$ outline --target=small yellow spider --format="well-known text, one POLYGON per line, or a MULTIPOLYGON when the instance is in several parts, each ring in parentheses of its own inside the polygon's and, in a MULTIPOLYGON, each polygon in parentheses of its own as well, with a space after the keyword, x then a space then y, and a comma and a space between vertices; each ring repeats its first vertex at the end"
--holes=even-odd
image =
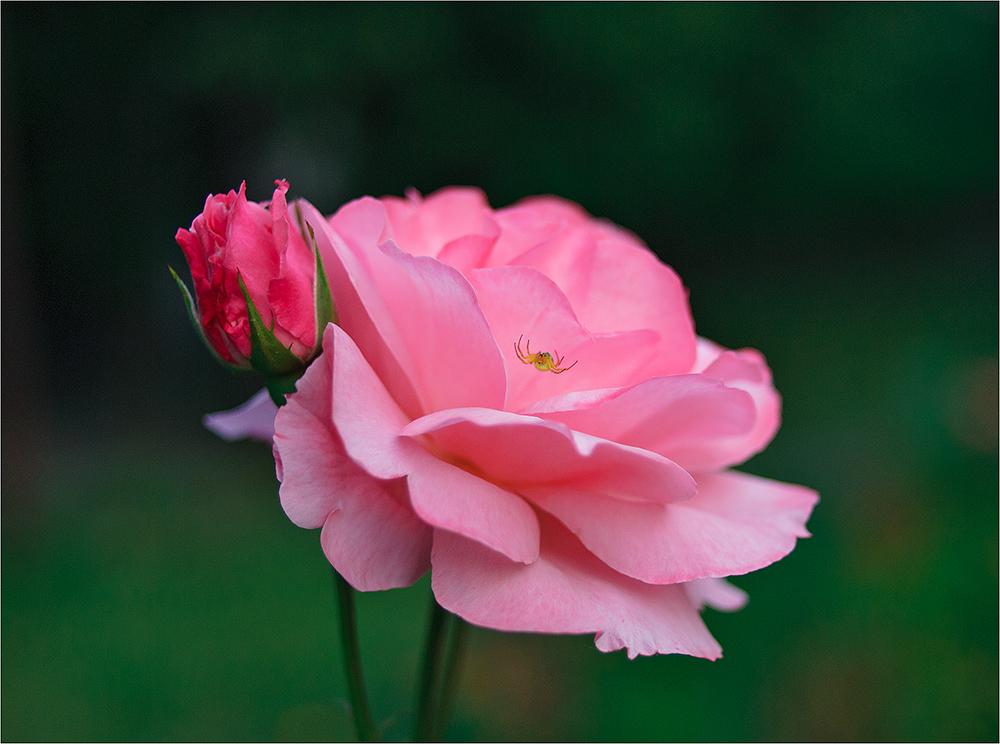
POLYGON ((568 367, 560 368, 564 358, 559 356, 557 351, 555 351, 556 360, 554 360, 552 355, 547 352, 532 353, 530 350, 530 339, 526 344, 526 354, 520 348, 520 342, 523 337, 523 334, 515 344, 515 350, 520 361, 525 364, 530 364, 534 365, 536 369, 543 371, 550 371, 557 374, 567 371, 577 364, 579 360, 576 361, 568 367))

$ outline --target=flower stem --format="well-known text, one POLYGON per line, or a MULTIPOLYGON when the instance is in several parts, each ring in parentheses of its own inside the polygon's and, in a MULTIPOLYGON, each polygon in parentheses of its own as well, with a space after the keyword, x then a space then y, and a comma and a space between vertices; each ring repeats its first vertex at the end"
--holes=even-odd
POLYGON ((344 666, 349 698, 358 738, 362 742, 379 742, 379 736, 372 720, 366 694, 360 655, 354 604, 354 588, 334 569, 334 581, 337 590, 340 619, 340 630, 344 656, 344 666))
POLYGON ((432 595, 431 602, 431 613, 421 675, 413 737, 414 741, 421 742, 435 741, 440 696, 440 676, 442 671, 445 647, 445 640, 449 623, 450 614, 440 606, 432 595))
POLYGON ((444 666, 439 715, 436 722, 433 739, 437 741, 443 740, 443 736, 458 687, 459 672, 465 649, 465 642, 468 626, 464 619, 452 614, 451 619, 452 630, 449 649, 444 666))

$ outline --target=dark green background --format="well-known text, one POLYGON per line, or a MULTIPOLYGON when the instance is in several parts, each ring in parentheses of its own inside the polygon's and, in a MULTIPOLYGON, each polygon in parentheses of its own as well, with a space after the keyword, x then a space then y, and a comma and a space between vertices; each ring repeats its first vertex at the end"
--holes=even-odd
MULTIPOLYGON (((675 656, 634 660, 595 651, 591 637, 520 636, 475 629, 449 736, 456 739, 683 740, 996 740, 998 736, 998 234, 998 4, 124 5, 3 4, 2 13, 2 170, 3 428, 2 737, 6 740, 257 740, 349 737, 330 577, 315 533, 297 529, 279 510, 270 452, 262 444, 222 444, 200 427, 200 414, 237 405, 258 387, 215 368, 190 328, 165 265, 184 266, 172 235, 200 212, 206 195, 247 184, 251 199, 267 199, 277 176, 326 213, 350 198, 461 184, 480 185, 496 208, 536 193, 557 193, 635 231, 684 278, 699 332, 728 346, 762 349, 785 399, 784 425, 773 445, 744 469, 816 488, 822 494, 806 539, 781 563, 735 581, 752 599, 739 614, 705 613, 726 654, 718 663, 675 656)), ((375 715, 394 739, 407 732, 428 593, 426 579, 413 589, 361 596, 362 638, 375 715)))

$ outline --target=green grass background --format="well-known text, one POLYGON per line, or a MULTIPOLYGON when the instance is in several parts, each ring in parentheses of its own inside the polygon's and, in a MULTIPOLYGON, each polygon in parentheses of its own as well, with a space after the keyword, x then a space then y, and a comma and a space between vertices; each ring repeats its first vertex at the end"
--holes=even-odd
MULTIPOLYGON (((599 654, 590 638, 473 632, 448 737, 459 740, 996 740, 998 733, 997 208, 998 6, 974 4, 61 5, 5 4, 2 9, 3 236, 2 733, 3 740, 350 740, 330 575, 316 533, 297 529, 282 514, 267 446, 220 443, 199 426, 202 413, 237 405, 257 388, 214 367, 189 326, 165 265, 184 266, 172 234, 199 213, 206 194, 247 184, 251 199, 267 199, 276 176, 327 213, 354 196, 465 184, 481 186, 497 208, 535 193, 557 193, 638 233, 686 281, 699 333, 729 346, 765 352, 784 400, 784 424, 773 444, 744 470, 817 488, 822 498, 809 525, 813 533, 784 562, 735 580, 752 598, 741 613, 704 615, 726 653, 722 661, 599 654)), ((413 588, 359 597, 362 644, 374 712, 389 739, 407 736, 429 597, 427 578, 413 588)))

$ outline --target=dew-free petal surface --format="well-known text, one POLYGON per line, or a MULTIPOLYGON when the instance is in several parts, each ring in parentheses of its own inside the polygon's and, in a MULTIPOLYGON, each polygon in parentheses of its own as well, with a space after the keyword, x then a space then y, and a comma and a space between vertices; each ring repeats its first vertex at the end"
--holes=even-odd
POLYGON ((529 565, 516 563, 474 542, 444 531, 435 531, 432 555, 432 586, 436 599, 442 606, 474 624, 506 631, 554 633, 596 633, 595 643, 601 651, 627 650, 629 657, 662 653, 681 653, 712 659, 720 658, 722 650, 706 628, 682 585, 652 586, 618 574, 589 553, 571 533, 547 515, 540 515, 542 538, 539 559, 529 565))
POLYGON ((630 502, 593 493, 552 488, 533 492, 531 499, 560 520, 599 558, 620 572, 649 583, 664 584, 743 574, 766 566, 790 553, 797 538, 810 536, 804 525, 819 497, 810 489, 730 471, 724 473, 696 475, 698 491, 689 501, 667 504, 630 502))
POLYGON ((205 415, 202 421, 205 427, 221 438, 230 441, 249 439, 266 442, 271 442, 274 432, 274 421, 278 408, 271 398, 268 390, 264 388, 243 404, 234 409, 205 415))
MULTIPOLYGON (((405 486, 398 480, 378 479, 359 467, 347 454, 332 419, 333 378, 328 352, 324 352, 309 368, 275 419, 274 451, 281 484, 279 494, 283 508, 294 523, 307 528, 323 527, 321 543, 330 563, 355 587, 362 590, 384 589, 410 585, 428 569, 431 529, 412 512, 407 501, 405 486)), ((327 339, 331 338, 333 325, 327 329, 327 339)))
POLYGON ((443 411, 409 423, 401 433, 423 442, 443 458, 468 465, 478 476, 521 490, 541 485, 555 489, 586 490, 616 498, 663 503, 688 499, 695 493, 695 482, 685 470, 659 455, 576 432, 560 424, 529 416, 478 408, 443 411))

